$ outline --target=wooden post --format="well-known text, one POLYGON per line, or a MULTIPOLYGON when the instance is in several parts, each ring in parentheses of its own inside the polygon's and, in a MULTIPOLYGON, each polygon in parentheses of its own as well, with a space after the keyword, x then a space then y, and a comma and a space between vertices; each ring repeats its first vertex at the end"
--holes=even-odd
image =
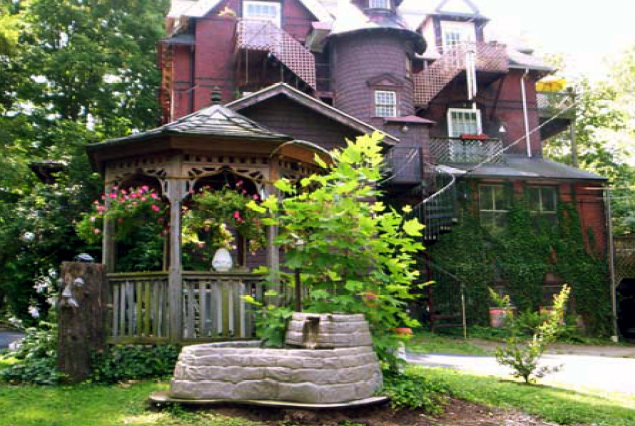
MULTIPOLYGON (((115 241, 115 227, 113 219, 105 219, 104 222, 102 251, 102 262, 106 268, 106 272, 115 272, 115 252, 116 248, 115 241)), ((110 194, 113 190, 111 184, 106 184, 104 189, 105 199, 105 205, 107 209, 110 208, 112 201, 110 194)))
POLYGON ((172 178, 167 180, 168 184, 167 197, 170 203, 169 252, 169 275, 168 282, 169 304, 169 336, 171 341, 175 343, 179 341, 183 336, 182 311, 182 273, 181 250, 181 236, 182 220, 181 213, 182 201, 186 194, 184 185, 185 180, 172 178))
MULTIPOLYGON (((273 290, 280 294, 281 288, 279 277, 279 266, 280 262, 279 249, 275 246, 274 242, 278 234, 278 227, 274 225, 269 225, 266 229, 266 252, 267 266, 271 275, 271 280, 274 284, 273 290)), ((270 168, 270 181, 273 182, 279 178, 279 167, 278 158, 271 159, 270 168)), ((275 187, 270 183, 266 184, 267 194, 272 194, 276 192, 275 187)), ((273 298, 272 299, 272 303, 278 306, 282 298, 278 296, 273 298)))
POLYGON ((105 265, 73 262, 63 262, 61 269, 61 277, 63 281, 63 287, 62 292, 58 299, 59 312, 58 355, 58 366, 61 372, 67 375, 69 383, 77 383, 86 380, 90 374, 90 358, 93 353, 105 350, 106 346, 106 328, 107 302, 108 292, 105 265))

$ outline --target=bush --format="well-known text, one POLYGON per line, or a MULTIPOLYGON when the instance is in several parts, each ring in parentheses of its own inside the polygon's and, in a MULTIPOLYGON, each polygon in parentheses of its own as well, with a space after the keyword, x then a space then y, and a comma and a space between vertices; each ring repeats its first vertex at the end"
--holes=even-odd
POLYGON ((168 345, 160 346, 114 346, 109 351, 94 355, 92 359, 92 368, 91 381, 102 383, 114 383, 122 381, 131 380, 168 377, 172 375, 179 355, 179 350, 176 346, 168 345))
POLYGON ((440 414, 447 400, 450 393, 449 387, 443 383, 431 381, 422 374, 424 373, 413 368, 408 368, 404 374, 397 374, 388 370, 384 370, 384 389, 383 393, 390 398, 390 404, 393 409, 422 409, 431 414, 440 414))
POLYGON ((0 370, 0 380, 13 384, 22 383, 28 383, 46 385, 50 385, 57 384, 63 376, 57 369, 57 325, 41 321, 39 327, 41 328, 27 328, 25 331, 25 337, 15 350, 9 351, 6 355, 7 358, 16 358, 18 362, 8 368, 0 370))

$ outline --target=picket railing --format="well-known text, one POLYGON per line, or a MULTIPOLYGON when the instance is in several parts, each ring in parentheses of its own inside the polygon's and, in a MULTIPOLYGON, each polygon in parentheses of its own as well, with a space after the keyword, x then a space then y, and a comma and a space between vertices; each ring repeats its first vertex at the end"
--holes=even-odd
POLYGON ((177 300, 170 298, 168 288, 168 272, 146 272, 144 273, 118 273, 108 274, 109 292, 110 322, 109 326, 111 343, 160 343, 169 341, 171 326, 182 331, 181 342, 246 339, 254 337, 254 328, 253 309, 241 297, 249 294, 260 300, 263 296, 262 275, 245 273, 182 272, 182 296, 177 300), (175 319, 170 317, 170 312, 175 303, 182 308, 180 324, 175 324, 175 319))

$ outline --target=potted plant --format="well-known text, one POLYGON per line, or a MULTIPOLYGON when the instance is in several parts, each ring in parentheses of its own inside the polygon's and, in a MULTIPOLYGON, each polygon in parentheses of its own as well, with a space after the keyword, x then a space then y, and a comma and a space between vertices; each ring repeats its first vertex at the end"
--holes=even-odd
POLYGON ((496 328, 503 328, 506 321, 510 320, 513 316, 513 312, 515 308, 511 305, 509 294, 502 297, 492 288, 488 288, 491 300, 494 302, 495 306, 489 308, 490 322, 490 326, 496 328))

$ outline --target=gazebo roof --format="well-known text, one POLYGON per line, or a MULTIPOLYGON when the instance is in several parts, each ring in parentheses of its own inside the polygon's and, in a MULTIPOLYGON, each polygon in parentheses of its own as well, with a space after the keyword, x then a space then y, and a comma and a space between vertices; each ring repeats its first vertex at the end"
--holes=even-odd
POLYGON ((218 140, 229 140, 259 142, 271 142, 275 145, 293 140, 293 137, 280 133, 275 132, 238 113, 222 105, 213 105, 155 129, 121 138, 113 139, 104 142, 88 145, 86 149, 94 169, 101 169, 101 161, 107 157, 119 157, 125 153, 157 151, 176 147, 172 141, 174 136, 201 138, 201 147, 207 144, 205 139, 218 140))

